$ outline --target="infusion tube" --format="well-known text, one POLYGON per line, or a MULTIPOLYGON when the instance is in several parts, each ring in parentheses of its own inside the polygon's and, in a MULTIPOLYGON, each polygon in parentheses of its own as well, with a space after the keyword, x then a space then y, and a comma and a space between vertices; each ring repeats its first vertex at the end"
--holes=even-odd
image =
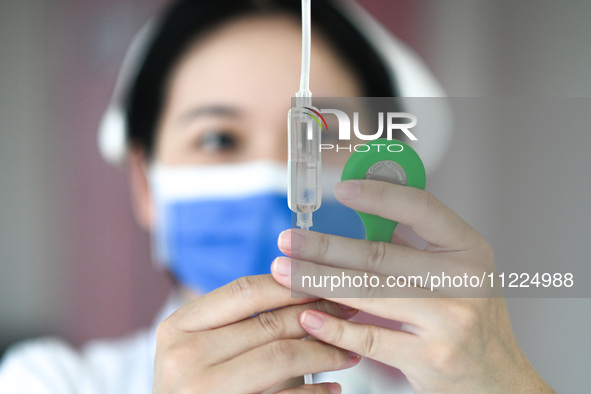
MULTIPOLYGON (((321 136, 321 124, 318 118, 320 113, 312 107, 312 95, 309 89, 311 30, 311 0, 302 0, 302 55, 300 89, 296 94, 296 106, 290 109, 288 116, 288 206, 297 216, 296 225, 302 229, 307 230, 313 225, 311 214, 321 206, 321 156, 320 152, 321 136)), ((304 383, 308 385, 313 384, 312 374, 304 374, 304 383)))
POLYGON ((309 113, 308 109, 292 108, 289 113, 288 119, 289 141, 289 157, 288 168, 290 180, 288 186, 289 206, 291 210, 297 214, 297 227, 308 230, 312 225, 312 213, 321 206, 321 180, 320 127, 316 121, 309 113))
POLYGON ((289 111, 288 118, 288 173, 290 178, 288 185, 288 206, 297 216, 296 226, 307 230, 313 225, 312 214, 321 206, 321 156, 320 152, 321 136, 321 124, 318 116, 319 112, 312 107, 312 95, 309 88, 311 32, 310 9, 310 0, 302 0, 302 57, 300 89, 296 94, 296 106, 289 111))

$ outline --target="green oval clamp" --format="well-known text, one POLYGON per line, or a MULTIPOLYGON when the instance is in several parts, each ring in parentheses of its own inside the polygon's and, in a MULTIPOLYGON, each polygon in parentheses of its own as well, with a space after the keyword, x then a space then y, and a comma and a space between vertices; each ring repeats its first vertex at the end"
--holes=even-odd
MULTIPOLYGON (((424 166, 419 156, 409 145, 397 140, 377 139, 366 144, 356 146, 356 150, 350 157, 345 165, 341 177, 341 181, 359 179, 371 179, 409 186, 424 190, 426 183, 426 175, 424 166)), ((398 223, 378 216, 362 212, 355 211, 361 219, 365 227, 367 240, 375 241, 390 242, 394 231, 398 223)))

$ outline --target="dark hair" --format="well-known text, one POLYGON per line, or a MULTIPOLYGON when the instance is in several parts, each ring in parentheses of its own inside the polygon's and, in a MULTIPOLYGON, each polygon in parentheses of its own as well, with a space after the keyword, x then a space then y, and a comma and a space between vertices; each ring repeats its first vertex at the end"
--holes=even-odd
MULTIPOLYGON (((127 94, 125 103, 128 139, 131 144, 143 148, 147 158, 151 158, 153 153, 156 126, 161 113, 168 76, 176 63, 196 37, 224 22, 243 15, 280 12, 289 14, 299 19, 301 14, 301 0, 181 0, 173 3, 164 13, 146 52, 144 61, 127 94)), ((327 0, 313 0, 312 5, 312 21, 314 29, 322 32, 361 80, 365 95, 369 97, 391 97, 396 96, 391 78, 384 64, 369 43, 351 23, 327 0)))

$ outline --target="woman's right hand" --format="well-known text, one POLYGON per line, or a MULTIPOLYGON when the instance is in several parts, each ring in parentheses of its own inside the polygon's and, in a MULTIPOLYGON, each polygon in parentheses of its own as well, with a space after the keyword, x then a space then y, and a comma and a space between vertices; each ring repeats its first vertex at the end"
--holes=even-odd
MULTIPOLYGON (((158 326, 153 389, 153 393, 243 393, 262 392, 286 381, 310 373, 349 368, 357 364, 360 358, 341 349, 318 341, 301 339, 308 335, 301 327, 298 321, 299 316, 304 310, 313 309, 324 311, 336 317, 351 318, 357 311, 343 308, 332 302, 307 298, 291 298, 291 291, 280 285, 269 275, 244 277, 200 297, 180 308, 158 326)), ((337 383, 297 386, 282 393, 324 393, 341 392, 337 383)))

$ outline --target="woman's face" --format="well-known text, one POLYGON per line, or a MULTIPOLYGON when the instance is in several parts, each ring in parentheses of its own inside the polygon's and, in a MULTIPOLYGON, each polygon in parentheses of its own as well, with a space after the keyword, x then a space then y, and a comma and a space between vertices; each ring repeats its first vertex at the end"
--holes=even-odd
MULTIPOLYGON (((243 17, 227 23, 195 41, 173 69, 168 81, 167 92, 157 130, 154 160, 163 165, 175 166, 232 163, 259 160, 270 160, 287 163, 287 115, 291 105, 291 99, 299 88, 301 60, 301 29, 298 21, 292 17, 281 15, 243 17)), ((311 74, 310 87, 315 97, 355 97, 361 95, 361 84, 336 52, 322 36, 313 32, 311 55, 311 74)), ((144 156, 138 151, 132 151, 130 163, 130 180, 134 209, 139 223, 148 230, 154 225, 154 207, 145 173, 144 156)))
MULTIPOLYGON (((285 163, 287 159, 287 115, 292 97, 299 88, 301 60, 301 30, 298 22, 293 17, 282 15, 244 17, 225 24, 195 42, 180 60, 171 73, 161 118, 157 128, 155 159, 163 165, 188 165, 211 164, 257 160, 272 160, 285 163)), ((310 89, 316 97, 353 97, 361 95, 360 83, 334 50, 322 36, 313 33, 312 43, 310 89)))

